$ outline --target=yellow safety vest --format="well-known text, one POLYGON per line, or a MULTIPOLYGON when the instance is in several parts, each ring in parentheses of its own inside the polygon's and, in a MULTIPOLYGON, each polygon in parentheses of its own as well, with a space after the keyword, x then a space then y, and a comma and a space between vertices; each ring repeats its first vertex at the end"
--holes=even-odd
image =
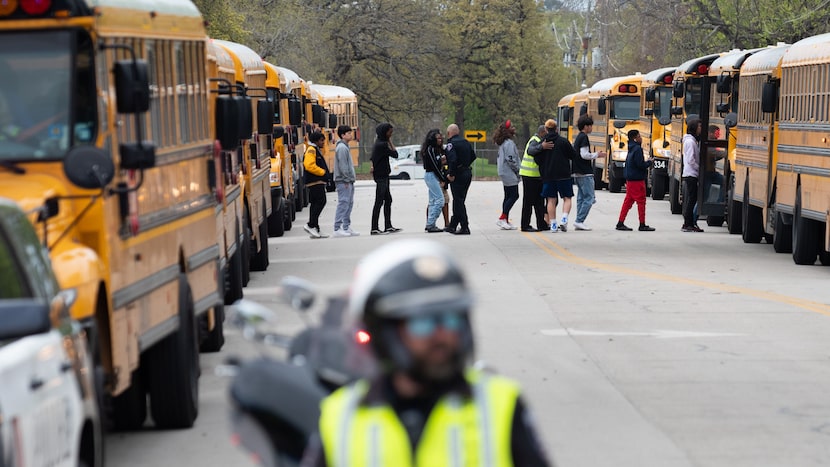
POLYGON ((511 432, 514 412, 519 393, 518 385, 505 378, 471 370, 465 375, 472 389, 473 397, 468 399, 452 394, 439 400, 429 415, 419 442, 413 455, 408 434, 390 405, 360 405, 370 385, 364 380, 338 390, 324 400, 321 406, 320 431, 327 465, 331 467, 438 467, 442 466, 463 467, 512 467, 511 432))
POLYGON ((527 153, 530 144, 535 141, 538 142, 542 139, 537 135, 533 135, 526 145, 519 172, 520 176, 541 178, 539 167, 534 157, 527 153))

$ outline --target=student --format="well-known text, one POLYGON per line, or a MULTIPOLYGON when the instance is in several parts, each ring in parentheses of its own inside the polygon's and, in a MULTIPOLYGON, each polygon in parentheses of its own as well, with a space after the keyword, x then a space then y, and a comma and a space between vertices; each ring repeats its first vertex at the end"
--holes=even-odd
POLYGON ((645 222, 646 206, 646 178, 648 174, 648 169, 652 164, 652 160, 645 161, 642 148, 642 138, 638 130, 633 129, 628 132, 628 152, 624 172, 626 183, 626 192, 616 229, 622 231, 632 231, 624 223, 628 213, 635 202, 637 203, 639 219, 639 231, 656 231, 653 227, 648 226, 645 222))
POLYGON ((591 162, 599 157, 607 157, 604 151, 590 153, 588 136, 592 131, 594 121, 590 115, 584 114, 577 120, 577 126, 580 132, 576 137, 574 143, 574 148, 579 156, 573 162, 573 177, 578 189, 576 222, 574 224, 575 230, 589 231, 593 230, 584 223, 592 207, 596 203, 595 193, 594 170, 591 162))
POLYGON ((354 200, 354 187, 356 176, 351 156, 349 142, 353 140, 353 129, 347 125, 340 125, 337 129, 339 140, 335 149, 334 179, 338 198, 334 222, 334 237, 340 237, 359 236, 359 233, 351 229, 351 216, 354 200))

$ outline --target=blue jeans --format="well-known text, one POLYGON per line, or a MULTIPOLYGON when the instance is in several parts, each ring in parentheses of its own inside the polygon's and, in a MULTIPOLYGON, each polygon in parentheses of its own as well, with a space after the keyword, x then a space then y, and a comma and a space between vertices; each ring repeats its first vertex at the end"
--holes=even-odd
POLYGON ((428 189, 428 206, 427 223, 426 228, 435 227, 436 220, 441 213, 444 203, 444 197, 440 182, 434 172, 425 172, 424 179, 428 189))
POLYGON ((592 206, 595 202, 594 179, 595 178, 591 175, 583 177, 574 177, 574 179, 578 189, 577 204, 577 213, 576 222, 580 223, 584 223, 590 211, 592 206))
POLYGON ((351 221, 350 216, 352 211, 354 199, 354 183, 346 182, 336 182, 337 203, 336 207, 334 225, 334 230, 342 229, 347 231, 350 227, 351 221))

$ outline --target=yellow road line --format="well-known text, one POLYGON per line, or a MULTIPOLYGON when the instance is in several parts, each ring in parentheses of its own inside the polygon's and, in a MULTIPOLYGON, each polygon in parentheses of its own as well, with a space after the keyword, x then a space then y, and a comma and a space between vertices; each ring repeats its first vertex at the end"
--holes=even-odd
POLYGON ((638 276, 644 278, 717 290, 729 293, 740 294, 801 308, 805 310, 830 316, 830 305, 760 290, 712 282, 673 276, 667 274, 644 271, 608 264, 578 256, 568 251, 543 234, 522 232, 523 235, 551 256, 562 261, 581 266, 627 276, 638 276))

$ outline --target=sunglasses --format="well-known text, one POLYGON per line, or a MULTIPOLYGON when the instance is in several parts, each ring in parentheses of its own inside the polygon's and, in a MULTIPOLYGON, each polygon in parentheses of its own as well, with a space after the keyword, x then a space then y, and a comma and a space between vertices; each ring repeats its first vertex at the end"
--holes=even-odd
POLYGON ((405 321, 405 326, 406 330, 411 336, 419 338, 428 337, 435 333, 438 326, 448 331, 456 332, 460 330, 463 324, 463 318, 461 314, 456 312, 447 312, 441 314, 411 318, 405 321))

